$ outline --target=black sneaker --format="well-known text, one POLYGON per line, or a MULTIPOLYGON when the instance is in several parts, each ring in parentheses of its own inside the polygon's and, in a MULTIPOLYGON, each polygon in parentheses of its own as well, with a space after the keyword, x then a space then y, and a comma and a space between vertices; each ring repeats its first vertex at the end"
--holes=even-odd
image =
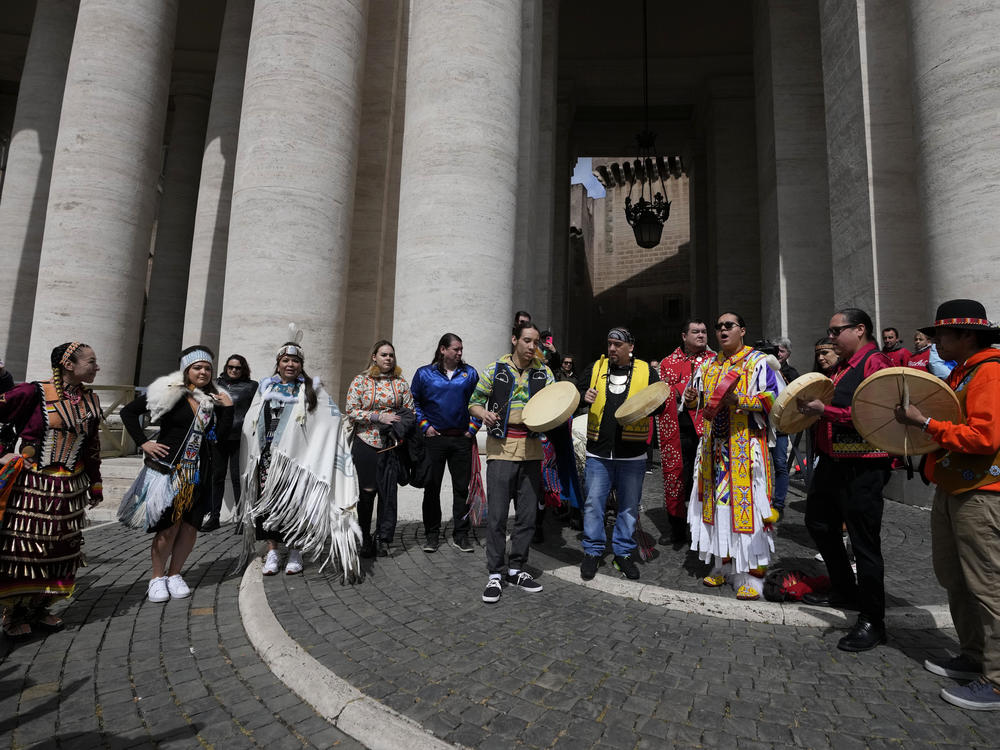
POLYGON ((469 543, 466 537, 458 537, 450 540, 450 545, 455 548, 464 553, 470 553, 474 552, 474 548, 471 543, 469 543))
POLYGON ((482 595, 483 602, 490 603, 495 603, 500 600, 502 593, 502 582, 501 578, 491 576, 482 595))
POLYGON ((635 563, 630 555, 620 556, 622 555, 614 555, 613 564, 616 569, 623 574, 625 578, 632 580, 637 580, 640 576, 639 570, 635 563))
POLYGON ((507 582, 512 585, 516 586, 529 593, 535 593, 543 590, 542 585, 535 581, 531 575, 524 571, 519 571, 513 575, 508 574, 507 578, 507 582))
POLYGON ((601 556, 586 554, 585 555, 580 567, 580 572, 582 580, 592 580, 595 576, 601 560, 601 556))
POLYGON ((437 551, 439 547, 439 540, 437 535, 428 535, 422 548, 425 553, 433 553, 437 551))

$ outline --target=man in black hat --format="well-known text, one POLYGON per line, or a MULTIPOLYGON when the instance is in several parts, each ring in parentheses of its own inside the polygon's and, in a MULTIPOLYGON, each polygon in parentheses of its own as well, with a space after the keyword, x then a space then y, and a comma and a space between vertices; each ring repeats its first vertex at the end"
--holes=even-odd
POLYGON ((634 539, 646 463, 646 446, 651 424, 650 417, 644 417, 624 426, 618 423, 614 413, 628 398, 659 379, 658 373, 646 362, 633 357, 634 338, 627 328, 617 327, 610 330, 607 337, 607 355, 594 362, 578 383, 583 401, 590 406, 587 418, 587 431, 584 520, 582 544, 585 555, 581 567, 581 577, 588 581, 595 576, 606 546, 605 513, 610 490, 616 490, 618 505, 612 541, 614 567, 628 579, 639 579, 639 570, 635 562, 636 543, 634 539))
POLYGON ((896 418, 900 423, 921 427, 942 449, 930 456, 923 473, 937 485, 931 519, 933 565, 938 582, 947 590, 950 608, 962 652, 953 658, 924 661, 925 668, 933 673, 970 683, 942 688, 941 697, 949 703, 972 710, 1000 710, 1000 537, 996 531, 1000 526, 1000 352, 991 346, 1000 340, 1000 330, 988 322, 983 304, 960 298, 939 305, 934 325, 920 331, 935 336, 940 357, 958 362, 947 381, 960 400, 967 419, 962 424, 928 418, 914 405, 896 407, 896 418))

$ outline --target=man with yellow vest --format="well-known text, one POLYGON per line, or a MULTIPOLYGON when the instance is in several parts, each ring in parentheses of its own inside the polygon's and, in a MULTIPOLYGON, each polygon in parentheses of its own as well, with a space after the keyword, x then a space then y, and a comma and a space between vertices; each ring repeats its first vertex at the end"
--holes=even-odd
POLYGON ((607 498, 612 489, 617 490, 618 510, 612 538, 613 566, 628 579, 639 579, 639 571, 636 565, 634 535, 645 472, 646 450, 651 416, 621 427, 613 415, 629 396, 634 395, 650 384, 659 381, 659 375, 646 362, 633 357, 634 338, 626 328, 613 328, 608 333, 607 354, 594 363, 580 380, 583 401, 589 405, 585 471, 586 493, 582 546, 585 554, 581 567, 581 577, 588 581, 595 576, 605 550, 607 538, 604 522, 607 498))
POLYGON ((932 556, 935 575, 947 592, 949 605, 960 645, 960 655, 946 659, 927 659, 923 666, 932 673, 969 683, 942 688, 940 697, 952 704, 969 710, 1000 710, 1000 535, 996 532, 1000 525, 1000 352, 993 345, 1000 341, 1000 329, 988 322, 984 306, 976 300, 956 299, 939 305, 933 326, 919 330, 935 337, 940 357, 958 362, 947 381, 963 406, 964 422, 955 423, 928 418, 914 405, 896 407, 897 421, 922 428, 942 448, 930 456, 923 473, 937 485, 931 515, 932 556))

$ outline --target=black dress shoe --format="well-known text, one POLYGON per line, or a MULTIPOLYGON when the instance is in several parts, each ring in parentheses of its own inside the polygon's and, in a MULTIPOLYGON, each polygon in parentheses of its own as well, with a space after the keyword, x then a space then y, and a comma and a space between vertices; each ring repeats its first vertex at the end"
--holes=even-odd
POLYGON ((381 540, 376 540, 375 545, 376 557, 389 557, 389 548, 387 543, 381 540))
POLYGON ((810 592, 803 595, 802 602, 809 605, 842 609, 857 610, 858 606, 855 599, 843 596, 835 592, 827 591, 825 592, 810 592))
POLYGON ((376 551, 374 543, 370 539, 363 542, 359 549, 359 557, 366 559, 370 559, 376 557, 376 551))
POLYGON ((200 528, 200 532, 211 532, 220 529, 220 522, 219 518, 212 517, 203 522, 200 528))
POLYGON ((838 642, 838 649, 849 652, 860 652, 869 650, 886 642, 886 631, 883 624, 875 624, 860 616, 856 623, 847 635, 838 642))

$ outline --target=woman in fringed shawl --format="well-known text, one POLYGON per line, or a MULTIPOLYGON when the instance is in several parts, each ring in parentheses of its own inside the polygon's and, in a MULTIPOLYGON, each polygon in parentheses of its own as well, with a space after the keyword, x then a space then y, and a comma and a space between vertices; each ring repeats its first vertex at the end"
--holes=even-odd
POLYGON ((414 402, 409 386, 397 364, 393 345, 389 341, 379 340, 372 348, 369 368, 355 377, 348 388, 345 407, 346 414, 354 426, 354 438, 351 448, 360 483, 358 509, 363 540, 361 557, 388 556, 388 548, 393 539, 397 520, 397 482, 387 471, 390 456, 383 450, 394 447, 387 443, 388 432, 385 428, 400 420, 399 411, 403 409, 414 410, 414 402), (374 539, 371 534, 371 524, 376 495, 379 498, 374 539))
POLYGON ((62 620, 49 612, 50 603, 73 594, 77 567, 82 561, 82 529, 86 524, 85 507, 93 507, 103 500, 100 470, 100 448, 98 430, 101 413, 98 397, 83 384, 92 383, 99 369, 93 349, 78 341, 57 346, 51 353, 52 381, 22 383, 0 396, 0 422, 11 423, 21 441, 20 454, 7 454, 0 460, 5 466, 4 474, 20 469, 8 491, 6 506, 0 498, 0 603, 3 607, 3 630, 9 638, 28 637, 34 630, 54 632, 63 628, 62 620))
POLYGON ((124 407, 120 413, 124 426, 145 455, 144 467, 124 497, 119 510, 119 520, 133 528, 144 528, 155 535, 151 544, 152 574, 147 593, 148 600, 157 603, 190 595, 190 590, 180 573, 197 539, 197 526, 211 506, 213 442, 226 439, 233 420, 232 399, 212 383, 214 354, 205 346, 193 346, 181 352, 180 370, 155 380, 143 394, 124 407), (155 439, 147 439, 139 420, 146 411, 161 430, 155 439))
POLYGON ((706 586, 715 587, 729 583, 737 590, 737 599, 752 600, 760 598, 770 554, 774 549, 770 524, 778 518, 770 503, 773 489, 773 470, 768 444, 768 414, 782 386, 763 353, 744 345, 745 323, 736 313, 722 313, 715 326, 720 351, 718 355, 701 366, 684 393, 686 408, 701 408, 711 397, 722 378, 731 373, 739 375, 735 388, 723 401, 713 420, 706 419, 695 459, 695 477, 688 512, 692 551, 697 551, 701 560, 713 563, 713 569, 702 581, 706 586))
POLYGON ((302 572, 302 553, 311 553, 314 561, 328 548, 323 566, 329 561, 340 567, 344 578, 360 575, 357 551, 360 534, 356 514, 356 482, 341 411, 320 382, 303 371, 304 353, 300 345, 301 332, 292 324, 291 339, 277 351, 275 375, 263 379, 245 417, 241 446, 244 546, 238 566, 242 570, 254 554, 255 540, 267 540, 268 548, 263 567, 264 575, 275 575, 280 565, 278 546, 283 541, 289 552, 285 570, 288 575, 302 572))

